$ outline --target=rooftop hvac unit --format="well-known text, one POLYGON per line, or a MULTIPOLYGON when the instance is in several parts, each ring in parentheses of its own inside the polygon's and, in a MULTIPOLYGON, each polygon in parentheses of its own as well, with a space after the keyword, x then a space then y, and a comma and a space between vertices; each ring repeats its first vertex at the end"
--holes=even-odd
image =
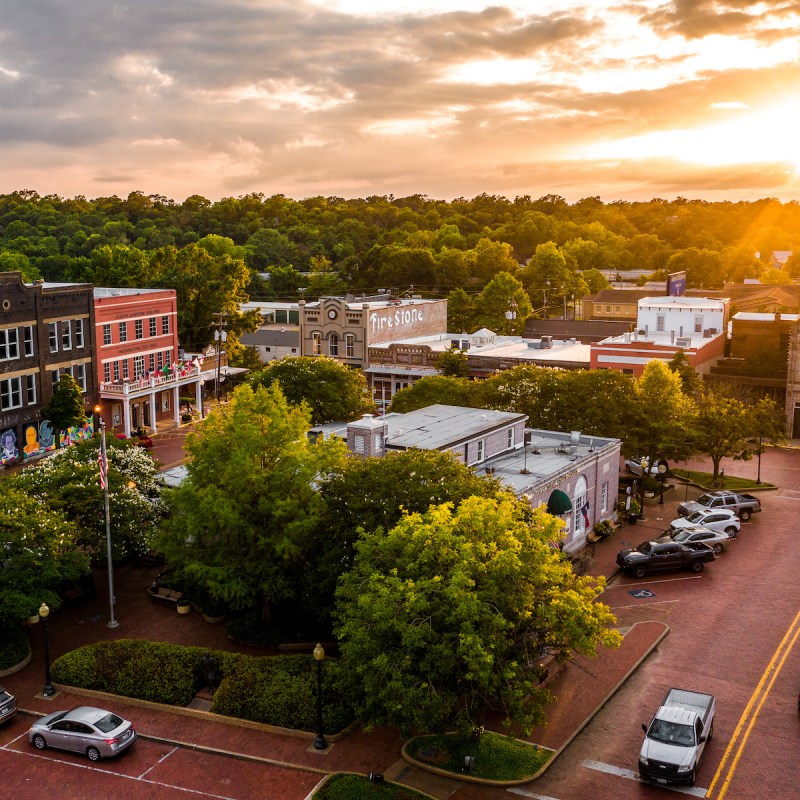
POLYGON ((678 337, 675 341, 676 346, 680 348, 687 348, 691 346, 691 339, 687 337, 678 337))
POLYGON ((543 335, 541 338, 541 343, 540 347, 543 349, 548 349, 552 347, 552 335, 543 335))
POLYGON ((464 351, 469 350, 471 346, 471 342, 468 340, 462 340, 461 343, 461 350, 464 351))

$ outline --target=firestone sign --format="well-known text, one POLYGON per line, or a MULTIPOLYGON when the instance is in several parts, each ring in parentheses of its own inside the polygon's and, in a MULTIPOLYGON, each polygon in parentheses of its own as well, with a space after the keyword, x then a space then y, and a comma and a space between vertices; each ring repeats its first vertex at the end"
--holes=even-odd
POLYGON ((386 330, 408 328, 424 321, 424 313, 422 308, 400 308, 391 312, 387 315, 380 315, 374 311, 370 316, 370 328, 372 335, 386 330))

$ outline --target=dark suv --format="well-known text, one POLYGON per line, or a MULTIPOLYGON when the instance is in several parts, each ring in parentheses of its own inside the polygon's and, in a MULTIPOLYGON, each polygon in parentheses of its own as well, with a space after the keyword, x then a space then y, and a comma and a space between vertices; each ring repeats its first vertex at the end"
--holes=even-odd
POLYGON ((4 687, 0 686, 0 724, 1 724, 11 719, 17 712, 15 697, 5 690, 4 687))

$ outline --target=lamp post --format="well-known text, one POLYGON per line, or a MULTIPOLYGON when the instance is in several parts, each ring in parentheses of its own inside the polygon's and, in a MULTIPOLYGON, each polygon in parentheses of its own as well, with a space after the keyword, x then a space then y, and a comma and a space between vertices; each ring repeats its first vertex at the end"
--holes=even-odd
POLYGON ((662 461, 658 465, 657 470, 658 468, 659 478, 661 483, 659 504, 662 505, 664 504, 664 486, 666 478, 666 473, 668 469, 667 464, 662 461))
POLYGON ((761 484, 760 476, 761 468, 762 441, 762 437, 763 436, 759 435, 758 447, 757 456, 757 475, 756 484, 761 484))
POLYGON ((645 489, 645 482, 648 471, 648 461, 645 457, 641 457, 640 466, 642 470, 641 492, 640 503, 640 508, 638 516, 638 519, 642 520, 645 519, 644 509, 645 489))
POLYGON ((55 693, 55 689, 51 683, 49 649, 49 642, 48 619, 50 611, 49 607, 43 602, 40 607, 38 612, 40 617, 44 623, 44 647, 45 669, 45 684, 42 691, 42 696, 47 697, 52 697, 55 693))
POLYGON ((93 412, 94 410, 93 420, 94 432, 98 432, 100 415, 102 409, 99 403, 94 406, 93 412))
POLYGON ((317 734, 314 743, 315 750, 324 750, 328 747, 328 743, 324 736, 323 729, 322 702, 322 663, 325 657, 325 651, 321 644, 318 642, 313 651, 313 656, 316 662, 317 674, 317 734))
POLYGON ((107 562, 110 612, 107 627, 116 628, 119 624, 115 618, 114 611, 115 600, 114 593, 113 568, 110 523, 109 488, 107 469, 108 463, 107 456, 105 423, 101 417, 100 422, 101 439, 100 444, 100 481, 104 494, 104 502, 106 537, 107 553, 107 562))

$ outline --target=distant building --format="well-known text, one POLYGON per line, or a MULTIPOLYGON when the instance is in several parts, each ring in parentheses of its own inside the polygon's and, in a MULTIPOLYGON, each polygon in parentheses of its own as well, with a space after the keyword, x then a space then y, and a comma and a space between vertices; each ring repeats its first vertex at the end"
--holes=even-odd
POLYGON ((596 523, 606 520, 615 520, 619 477, 620 440, 583 435, 578 431, 564 433, 526 428, 527 416, 522 414, 437 404, 405 414, 390 413, 380 419, 369 415, 346 425, 345 432, 348 448, 354 455, 382 457, 390 452, 417 449, 450 452, 473 469, 493 475, 518 497, 527 499, 534 507, 543 506, 564 520, 563 551, 577 558, 586 548, 589 534, 596 523))
POLYGON ((707 373, 724 354, 727 313, 727 300, 681 296, 677 297, 645 297, 638 301, 638 318, 636 330, 591 345, 591 369, 613 369, 638 377, 651 359, 671 360, 679 350, 684 352, 690 365, 699 373, 707 373))
POLYGON ((25 285, 20 272, 0 273, 0 427, 0 465, 37 456, 56 448, 58 435, 65 444, 92 436, 91 413, 97 389, 94 367, 94 315, 91 285, 37 282, 25 285), (53 389, 63 374, 71 374, 82 393, 89 422, 80 428, 64 432, 56 431, 50 421, 41 417, 40 408, 52 399, 53 389))

